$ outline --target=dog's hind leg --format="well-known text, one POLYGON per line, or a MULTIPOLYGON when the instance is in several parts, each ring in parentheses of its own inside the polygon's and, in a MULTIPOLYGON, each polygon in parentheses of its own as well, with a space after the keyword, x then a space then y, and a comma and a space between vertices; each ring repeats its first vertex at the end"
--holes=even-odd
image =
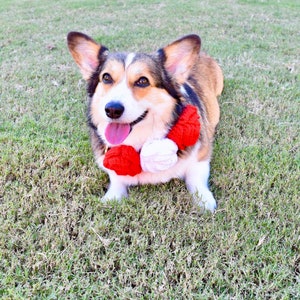
POLYGON ((212 212, 216 209, 217 205, 213 195, 208 187, 208 181, 210 170, 210 160, 202 161, 196 163, 188 168, 185 175, 185 180, 187 188, 192 195, 195 203, 200 206, 212 212))

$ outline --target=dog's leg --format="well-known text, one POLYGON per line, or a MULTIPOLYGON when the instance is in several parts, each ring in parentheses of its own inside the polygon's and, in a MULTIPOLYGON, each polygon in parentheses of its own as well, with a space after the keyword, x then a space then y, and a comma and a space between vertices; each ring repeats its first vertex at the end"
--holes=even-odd
POLYGON ((120 179, 118 175, 114 174, 109 174, 110 180, 110 184, 108 190, 102 199, 101 199, 103 202, 111 200, 120 200, 124 197, 127 197, 128 195, 127 189, 127 185, 123 183, 120 179))
POLYGON ((208 160, 206 161, 201 161, 196 163, 188 168, 186 172, 185 179, 186 185, 189 191, 193 196, 195 203, 204 208, 213 212, 216 208, 216 202, 213 196, 208 187, 208 181, 210 170, 210 161, 208 160))

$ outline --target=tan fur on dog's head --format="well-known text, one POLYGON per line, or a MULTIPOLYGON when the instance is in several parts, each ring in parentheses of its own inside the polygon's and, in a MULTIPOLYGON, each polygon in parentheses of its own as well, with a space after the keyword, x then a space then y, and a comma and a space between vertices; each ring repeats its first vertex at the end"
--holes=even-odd
POLYGON ((186 81, 197 59, 200 48, 200 40, 198 36, 192 35, 183 38, 169 45, 154 55, 129 53, 109 53, 107 49, 97 43, 89 37, 81 33, 71 32, 68 36, 68 43, 69 49, 82 74, 88 85, 88 92, 90 97, 89 114, 90 121, 105 144, 112 146, 111 142, 106 138, 105 131, 109 123, 130 124, 131 130, 123 144, 132 145, 138 151, 147 140, 152 139, 163 138, 167 133, 175 117, 175 106, 181 101, 180 96, 174 87, 178 86, 186 81), (125 108, 122 114, 119 118, 111 118, 107 113, 107 104, 118 103, 125 108))

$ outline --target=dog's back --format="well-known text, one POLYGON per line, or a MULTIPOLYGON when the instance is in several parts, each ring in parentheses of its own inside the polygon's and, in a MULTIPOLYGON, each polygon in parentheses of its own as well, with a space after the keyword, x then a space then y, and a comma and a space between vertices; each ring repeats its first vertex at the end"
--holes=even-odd
POLYGON ((196 79, 198 83, 194 86, 204 105, 205 111, 206 111, 202 117, 203 119, 203 130, 201 131, 203 144, 200 150, 199 149, 198 159, 202 160, 208 157, 211 153, 211 143, 212 143, 216 127, 219 123, 220 113, 219 105, 217 97, 220 96, 223 89, 223 76, 222 71, 218 64, 213 59, 203 52, 200 52, 199 59, 193 70, 193 73, 191 77, 196 79))

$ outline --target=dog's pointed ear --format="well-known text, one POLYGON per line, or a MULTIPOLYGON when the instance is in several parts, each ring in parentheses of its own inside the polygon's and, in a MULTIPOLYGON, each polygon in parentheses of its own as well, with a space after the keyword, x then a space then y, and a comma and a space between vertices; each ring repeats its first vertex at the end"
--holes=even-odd
POLYGON ((78 65, 84 79, 87 81, 96 70, 99 65, 100 61, 100 55, 104 53, 108 49, 94 41, 93 39, 86 35, 82 33, 78 32, 69 32, 67 38, 68 47, 71 54, 77 65, 78 65))
POLYGON ((163 53, 163 63, 166 70, 173 79, 174 77, 177 82, 181 83, 185 82, 189 75, 191 69, 195 63, 199 56, 201 45, 201 38, 197 35, 193 34, 185 36, 180 39, 173 42, 162 49, 159 50, 159 54, 163 53))

